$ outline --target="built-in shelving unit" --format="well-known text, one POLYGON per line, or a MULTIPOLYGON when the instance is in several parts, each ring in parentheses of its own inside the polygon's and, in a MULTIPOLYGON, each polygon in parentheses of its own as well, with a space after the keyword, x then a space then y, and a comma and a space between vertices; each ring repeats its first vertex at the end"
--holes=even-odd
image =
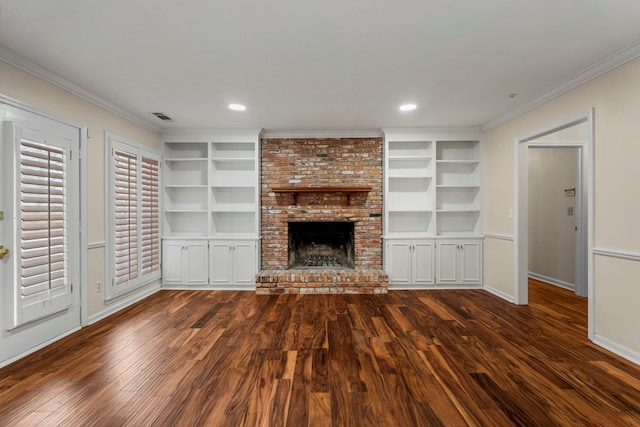
POLYGON ((479 129, 385 128, 384 211, 385 267, 390 277, 390 287, 404 288, 438 286, 478 286, 482 280, 482 233, 481 229, 482 199, 481 143, 479 129), (460 275, 458 269, 465 273, 473 270, 474 275, 460 275), (433 276, 432 265, 437 265, 433 276), (418 266, 424 270, 415 270, 418 266))
MULTIPOLYGON (((204 247, 209 248, 214 242, 223 242, 229 253, 229 260, 236 260, 231 256, 236 247, 251 248, 251 254, 245 250, 237 268, 251 276, 257 265, 257 243, 259 236, 259 152, 260 130, 187 130, 171 130, 163 135, 164 159, 163 239, 167 250, 172 249, 178 240, 181 244, 180 249, 189 248, 190 243, 200 240, 207 240, 204 247)), ((163 281, 172 286, 194 286, 223 286, 220 282, 207 279, 203 281, 163 281)), ((211 272, 207 265, 201 265, 201 257, 191 259, 187 250, 181 250, 182 265, 196 262, 198 271, 206 271, 207 278, 211 272)), ((216 266, 216 273, 226 261, 220 261, 220 251, 208 251, 208 257, 214 257, 207 264, 216 266)), ((179 265, 167 257, 163 265, 163 271, 170 273, 178 270, 179 265)), ((231 279, 223 284, 234 287, 235 282, 231 279)), ((248 286, 244 278, 242 286, 248 286)))
POLYGON ((476 140, 467 140, 463 141, 436 141, 436 195, 437 235, 449 236, 470 235, 480 235, 480 213, 481 209, 480 196, 480 185, 481 181, 480 166, 480 143, 476 140))
POLYGON ((208 144, 191 142, 181 143, 168 143, 164 143, 164 225, 163 234, 186 237, 203 236, 208 236, 209 232, 207 219, 209 206, 207 198, 208 178, 208 144))
POLYGON ((480 236, 481 190, 480 146, 479 135, 475 138, 461 139, 455 136, 475 136, 467 134, 463 135, 422 132, 385 131, 385 236, 417 238, 423 237, 448 236, 480 236))
POLYGON ((427 235, 434 232, 434 192, 433 188, 434 168, 433 164, 434 142, 427 140, 401 140, 387 140, 385 196, 386 216, 385 221, 388 233, 403 233, 407 232, 427 235))

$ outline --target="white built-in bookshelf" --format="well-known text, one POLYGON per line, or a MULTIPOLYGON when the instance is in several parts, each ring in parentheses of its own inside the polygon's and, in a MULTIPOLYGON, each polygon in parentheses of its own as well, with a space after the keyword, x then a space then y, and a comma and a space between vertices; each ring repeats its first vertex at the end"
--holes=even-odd
POLYGON ((178 131, 163 135, 164 159, 164 211, 163 234, 164 238, 257 238, 259 233, 259 131, 231 131, 210 132, 178 131))
POLYGON ((438 237, 476 237, 481 235, 481 149, 479 137, 469 138, 469 132, 463 132, 460 136, 454 132, 429 134, 428 132, 400 131, 385 131, 385 203, 384 234, 386 238, 401 237, 417 238, 438 237))

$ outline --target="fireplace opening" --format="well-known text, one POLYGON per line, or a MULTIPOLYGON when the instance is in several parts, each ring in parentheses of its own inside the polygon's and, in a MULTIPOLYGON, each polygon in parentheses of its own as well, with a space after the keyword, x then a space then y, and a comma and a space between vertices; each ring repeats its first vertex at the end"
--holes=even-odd
POLYGON ((288 222, 288 268, 306 268, 310 269, 327 268, 346 268, 353 269, 355 264, 354 237, 354 222, 288 222))

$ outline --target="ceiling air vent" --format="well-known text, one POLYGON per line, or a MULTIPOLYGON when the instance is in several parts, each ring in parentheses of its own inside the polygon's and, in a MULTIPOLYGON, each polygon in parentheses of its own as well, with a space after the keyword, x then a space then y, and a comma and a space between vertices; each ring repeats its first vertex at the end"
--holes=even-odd
POLYGON ((166 122, 173 122, 173 119, 172 119, 168 116, 165 114, 161 112, 152 112, 151 114, 155 116, 159 119, 166 122))

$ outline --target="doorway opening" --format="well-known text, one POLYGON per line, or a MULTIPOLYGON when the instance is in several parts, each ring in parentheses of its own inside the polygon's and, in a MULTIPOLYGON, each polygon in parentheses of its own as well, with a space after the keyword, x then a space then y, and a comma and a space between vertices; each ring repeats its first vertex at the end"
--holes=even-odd
MULTIPOLYGON (((582 215, 576 202, 576 193, 580 192, 577 176, 579 148, 571 147, 539 147, 533 144, 529 146, 528 229, 528 273, 531 278, 573 291, 578 295, 586 287, 575 280, 581 277, 577 268, 580 264, 576 257, 576 242, 577 238, 576 218, 582 215)), ((555 133, 548 136, 559 143, 586 139, 582 136, 586 130, 584 124, 569 128, 571 135, 555 133)))
POLYGON ((514 218, 515 222, 514 246, 515 250, 515 303, 524 305, 528 303, 529 251, 529 152, 532 147, 540 148, 549 147, 558 148, 563 147, 576 149, 578 154, 574 205, 575 225, 575 288, 576 294, 588 297, 588 337, 593 340, 594 310, 593 269, 591 252, 593 247, 593 122, 593 110, 591 109, 539 130, 516 140, 516 186, 514 218), (580 130, 584 134, 579 138, 569 139, 565 137, 580 130))

